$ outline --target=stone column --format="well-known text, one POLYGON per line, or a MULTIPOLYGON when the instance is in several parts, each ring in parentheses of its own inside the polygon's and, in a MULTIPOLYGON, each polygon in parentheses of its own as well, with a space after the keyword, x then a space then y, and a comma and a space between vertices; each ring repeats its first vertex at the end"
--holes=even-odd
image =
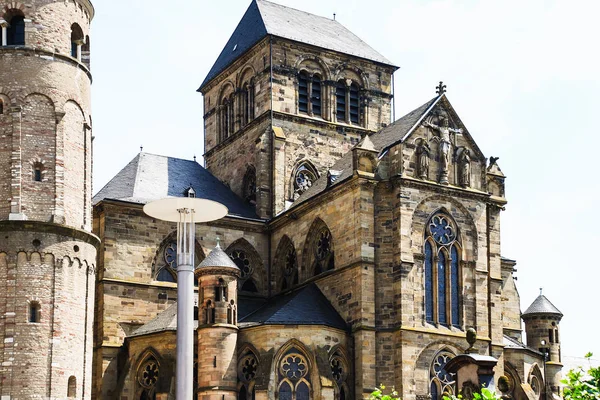
POLYGON ((2 41, 1 46, 7 46, 7 29, 8 25, 7 21, 1 18, 0 19, 0 25, 2 33, 2 41))
POLYGON ((21 148, 22 132, 21 128, 22 116, 22 111, 21 107, 13 107, 11 110, 13 134, 12 139, 11 168, 11 209, 9 217, 9 220, 25 220, 26 216, 22 212, 22 155, 21 148))

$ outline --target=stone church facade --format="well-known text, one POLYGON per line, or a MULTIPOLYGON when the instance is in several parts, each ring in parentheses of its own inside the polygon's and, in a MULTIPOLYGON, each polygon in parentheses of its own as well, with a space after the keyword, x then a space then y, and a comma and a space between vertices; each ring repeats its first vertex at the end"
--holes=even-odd
POLYGON ((494 372, 496 390, 517 400, 558 395, 561 370, 559 328, 562 315, 542 294, 522 315, 514 277, 516 262, 501 256, 500 217, 506 205, 505 178, 495 157, 486 158, 451 104, 440 81, 435 96, 396 121, 392 121, 392 76, 397 67, 337 22, 263 0, 253 1, 198 90, 204 97, 206 168, 194 162, 141 152, 91 199, 91 147, 89 26, 94 10, 88 0, 29 0, 22 3, 0 1, 0 139, 0 316, 0 393, 3 398, 174 399, 176 315, 176 224, 153 219, 142 212, 143 205, 159 198, 195 195, 219 201, 230 209, 226 218, 197 226, 195 389, 198 399, 362 399, 381 383, 396 387, 403 399, 438 399, 445 392, 460 392, 455 376, 443 369, 447 362, 467 351, 466 332, 470 328, 477 330, 476 352, 498 359, 494 372), (527 330, 527 344, 522 339, 521 319, 527 330))

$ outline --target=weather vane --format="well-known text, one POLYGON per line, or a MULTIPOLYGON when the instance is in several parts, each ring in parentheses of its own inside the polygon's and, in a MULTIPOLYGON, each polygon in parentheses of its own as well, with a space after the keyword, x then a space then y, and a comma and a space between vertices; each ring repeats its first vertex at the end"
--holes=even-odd
POLYGON ((444 82, 442 81, 440 81, 438 86, 436 88, 436 94, 440 95, 446 92, 446 85, 442 83, 444 82))

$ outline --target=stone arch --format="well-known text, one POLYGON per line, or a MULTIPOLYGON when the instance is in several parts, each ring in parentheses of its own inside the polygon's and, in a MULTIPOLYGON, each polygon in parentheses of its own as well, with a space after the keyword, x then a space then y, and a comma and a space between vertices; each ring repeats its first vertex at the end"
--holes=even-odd
POLYGON ((240 350, 238 352, 237 368, 238 380, 237 389, 240 394, 243 389, 249 398, 253 398, 252 393, 253 393, 256 381, 256 374, 260 366, 261 361, 260 354, 252 344, 248 343, 245 343, 240 346, 240 350))
POLYGON ((136 398, 139 399, 144 392, 147 394, 148 398, 152 398, 155 393, 156 387, 159 380, 163 360, 159 353, 152 347, 147 347, 138 357, 134 364, 135 368, 133 369, 136 394, 136 398))
POLYGON ((359 86, 360 89, 369 90, 369 83, 368 79, 366 75, 363 71, 356 67, 346 64, 342 64, 334 70, 332 80, 337 81, 344 79, 350 79, 359 86))
POLYGON ((538 397, 542 395, 544 391, 545 384, 544 380, 544 376, 540 367, 536 362, 531 366, 527 375, 527 382, 531 387, 534 392, 538 397))
POLYGON ((273 386, 277 394, 285 381, 293 385, 294 383, 282 375, 280 365, 286 357, 292 354, 300 354, 306 361, 308 372, 296 381, 296 385, 300 385, 301 382, 307 383, 309 389, 313 394, 312 398, 319 398, 319 376, 318 365, 315 356, 311 350, 301 342, 296 339, 291 339, 280 347, 273 358, 273 362, 271 367, 272 375, 274 378, 273 386))
POLYGON ((296 249, 291 239, 285 234, 280 240, 276 250, 273 264, 275 267, 275 283, 276 285, 275 292, 288 289, 294 285, 299 283, 299 279, 298 262, 296 249))
POLYGON ((317 73, 321 74, 322 81, 329 80, 331 75, 330 68, 324 60, 318 56, 306 54, 302 54, 297 57, 294 67, 298 72, 304 70, 310 75, 317 73), (316 69, 314 66, 310 66, 311 62, 319 66, 316 69))
POLYGON ((313 222, 307 234, 303 249, 303 254, 302 267, 301 271, 303 280, 308 279, 321 273, 335 269, 335 240, 331 231, 325 222, 321 218, 317 217, 313 222))
POLYGON ((19 2, 12 2, 5 5, 2 15, 2 19, 3 17, 7 21, 15 15, 11 13, 17 12, 20 12, 24 17, 28 17, 30 15, 25 13, 26 9, 25 5, 23 3, 19 2))
POLYGON ((432 215, 441 210, 452 217, 456 224, 459 237, 462 243, 463 254, 462 260, 472 261, 477 259, 478 253, 477 239, 478 233, 475 221, 471 212, 460 202, 450 197, 442 195, 432 195, 422 200, 414 209, 411 219, 412 234, 411 236, 413 253, 421 253, 424 243, 424 234, 426 225, 432 215), (473 254, 467 254, 469 253, 465 250, 470 248, 473 254))
POLYGON ((521 387, 522 382, 519 374, 517 368, 511 363, 505 360, 504 365, 504 375, 508 377, 509 381, 508 383, 509 387, 508 393, 512 394, 512 398, 516 398, 516 389, 521 387))
POLYGON ((331 375, 335 384, 335 399, 341 398, 340 394, 343 389, 346 399, 352 398, 353 379, 350 358, 346 349, 340 344, 335 344, 329 352, 329 365, 331 369, 331 375))
POLYGON ((237 82, 236 87, 240 88, 242 87, 244 83, 250 83, 251 80, 256 76, 256 72, 253 66, 252 65, 248 64, 240 71, 237 77, 237 82))
POLYGON ((306 158, 298 160, 292 169, 292 173, 288 183, 288 201, 294 201, 303 193, 310 188, 319 177, 320 176, 318 171, 314 164, 309 159, 306 158))
POLYGON ((241 276, 238 283, 238 290, 240 291, 257 293, 262 294, 266 294, 266 287, 267 277, 264 264, 259 254, 256 250, 253 245, 248 242, 245 238, 239 238, 228 246, 225 251, 241 270, 241 276))
POLYGON ((8 94, 3 93, 3 88, 0 88, 0 116, 3 115, 8 115, 10 112, 11 100, 8 94))
MULTIPOLYGON (((174 252, 169 253, 175 257, 173 260, 175 263, 170 265, 170 269, 167 271, 173 278, 172 282, 176 282, 176 251, 177 232, 173 231, 164 238, 159 245, 152 260, 151 269, 151 279, 157 280, 159 274, 164 268, 169 266, 171 258, 170 257, 168 262, 165 254, 166 248, 175 242, 175 248, 173 248, 174 252), (175 265, 175 268, 172 267, 175 265)), ((204 260, 205 256, 204 250, 198 241, 196 241, 194 250, 195 260, 195 268, 204 260)))
POLYGON ((365 153, 359 153, 358 157, 358 161, 357 170, 368 173, 374 174, 377 168, 378 162, 376 155, 372 153, 363 152, 365 153))
POLYGON ((218 104, 220 104, 229 96, 235 92, 235 84, 230 80, 226 80, 228 81, 223 82, 219 91, 218 102, 218 104))
POLYGON ((462 354, 463 350, 459 348, 453 343, 451 341, 442 339, 432 342, 425 347, 417 354, 415 366, 413 373, 413 379, 417 388, 423 388, 424 392, 422 393, 417 393, 417 395, 429 395, 430 379, 430 368, 435 356, 441 352, 446 351, 455 355, 462 354))
POLYGON ((68 110, 66 108, 68 104, 71 104, 75 106, 80 111, 84 121, 84 123, 90 123, 89 118, 89 116, 86 116, 86 114, 79 101, 75 99, 71 98, 69 98, 61 105, 63 106, 58 109, 62 109, 63 112, 66 112, 68 110))

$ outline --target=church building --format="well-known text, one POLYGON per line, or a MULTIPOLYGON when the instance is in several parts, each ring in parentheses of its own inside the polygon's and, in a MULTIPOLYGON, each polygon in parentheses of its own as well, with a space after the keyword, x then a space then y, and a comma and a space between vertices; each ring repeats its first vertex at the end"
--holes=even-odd
POLYGON ((0 0, 0 267, 0 395, 3 399, 60 398, 136 400, 175 399, 177 307, 177 255, 176 224, 155 219, 143 213, 144 204, 167 197, 202 197, 220 202, 230 210, 225 218, 196 226, 194 390, 197 400, 337 400, 366 399, 378 385, 394 386, 403 400, 440 400, 443 394, 478 390, 444 368, 448 362, 470 351, 496 360, 492 382, 496 392, 511 399, 548 399, 560 396, 561 360, 559 326, 563 315, 542 293, 523 314, 515 281, 516 262, 501 254, 500 217, 506 206, 505 179, 496 158, 484 154, 451 104, 442 81, 431 99, 415 99, 415 110, 392 122, 393 74, 399 68, 337 21, 263 0, 253 0, 198 90, 204 98, 204 167, 195 161, 141 152, 92 198, 89 26, 95 12, 88 0, 25 0, 21 3, 0 0), (477 340, 471 348, 466 339, 469 329, 477 331, 477 340))

